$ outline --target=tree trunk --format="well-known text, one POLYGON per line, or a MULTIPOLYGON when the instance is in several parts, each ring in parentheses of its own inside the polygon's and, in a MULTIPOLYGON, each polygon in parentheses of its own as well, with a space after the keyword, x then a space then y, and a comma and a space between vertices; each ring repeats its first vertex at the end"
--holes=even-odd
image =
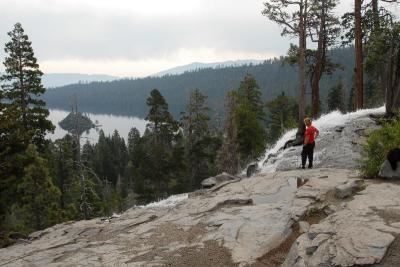
POLYGON ((325 64, 325 58, 326 60, 325 54, 327 38, 326 33, 326 26, 325 28, 326 20, 326 0, 322 0, 322 6, 320 24, 318 40, 318 47, 316 57, 316 63, 311 85, 312 87, 312 116, 314 119, 318 117, 320 107, 319 106, 319 83, 323 73, 325 64))
POLYGON ((60 189, 60 206, 61 210, 64 210, 65 206, 65 186, 64 175, 64 171, 62 157, 62 150, 60 146, 59 151, 58 166, 60 173, 59 172, 60 180, 60 185, 59 183, 60 189))
POLYGON ((301 1, 299 15, 300 19, 299 28, 299 93, 298 97, 299 111, 299 126, 298 131, 302 131, 303 127, 303 120, 305 116, 305 107, 306 103, 305 99, 306 79, 305 65, 306 47, 306 31, 307 9, 307 0, 303 0, 305 1, 301 1))
MULTIPOLYGON (((392 69, 391 80, 391 90, 393 98, 392 100, 391 109, 391 113, 394 113, 398 111, 400 106, 400 77, 399 79, 400 73, 400 57, 399 48, 397 47, 396 49, 392 49, 392 53, 391 56, 392 60, 392 64, 391 71, 392 69)), ((396 44, 392 44, 393 47, 396 44)))
POLYGON ((356 94, 356 109, 362 109, 364 104, 363 101, 363 69, 362 46, 362 41, 361 18, 361 0, 355 0, 355 52, 356 56, 355 69, 356 94))
POLYGON ((380 29, 379 14, 378 0, 372 0, 372 4, 373 20, 373 28, 374 32, 378 31, 380 29))

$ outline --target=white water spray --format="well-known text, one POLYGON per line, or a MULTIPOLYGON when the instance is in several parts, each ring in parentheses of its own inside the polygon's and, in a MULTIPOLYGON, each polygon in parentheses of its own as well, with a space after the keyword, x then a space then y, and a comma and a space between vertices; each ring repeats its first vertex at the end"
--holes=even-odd
POLYGON ((175 206, 181 202, 189 198, 187 193, 183 193, 185 194, 172 195, 169 197, 165 199, 161 200, 157 202, 153 202, 146 205, 141 206, 137 206, 137 207, 142 208, 170 208, 175 206))
MULTIPOLYGON (((337 126, 344 125, 344 124, 361 117, 371 114, 381 114, 385 112, 385 106, 373 109, 367 109, 359 110, 355 112, 344 114, 339 111, 334 111, 330 113, 323 115, 312 123, 321 132, 327 131, 337 126)), ((264 165, 264 163, 271 155, 275 155, 277 159, 283 156, 279 152, 284 146, 287 141, 294 139, 297 129, 292 129, 285 133, 271 148, 267 150, 264 156, 258 163, 262 173, 274 172, 276 166, 273 164, 268 164, 264 165)))

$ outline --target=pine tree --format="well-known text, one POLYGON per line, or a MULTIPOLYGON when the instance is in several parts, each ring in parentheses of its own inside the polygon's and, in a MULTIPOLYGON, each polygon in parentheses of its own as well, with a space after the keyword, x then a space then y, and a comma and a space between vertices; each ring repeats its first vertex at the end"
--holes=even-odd
POLYGON ((74 169, 73 141, 71 135, 66 135, 64 138, 56 140, 54 143, 54 148, 53 148, 55 175, 57 184, 60 191, 60 197, 59 201, 63 219, 67 219, 71 220, 77 218, 77 203, 76 201, 77 195, 73 193, 72 186, 75 181, 76 177, 76 173, 74 169))
POLYGON ((26 151, 26 156, 29 163, 24 169, 24 175, 21 182, 18 186, 17 193, 21 196, 18 203, 19 209, 25 225, 28 231, 39 230, 49 226, 59 221, 60 217, 58 201, 60 193, 57 187, 52 182, 46 162, 39 154, 35 145, 29 145, 26 151))
POLYGON ((355 111, 355 89, 353 85, 350 89, 347 105, 347 111, 350 112, 355 111))
POLYGON ((234 175, 239 171, 239 152, 237 136, 237 128, 235 118, 236 97, 233 91, 227 93, 226 102, 227 115, 224 128, 224 136, 222 146, 220 151, 218 155, 218 164, 220 170, 234 175))
POLYGON ((147 100, 147 104, 150 108, 148 116, 146 118, 149 122, 147 126, 149 130, 150 136, 149 156, 150 160, 150 176, 153 183, 155 198, 159 199, 166 190, 167 185, 166 184, 168 180, 170 172, 169 166, 170 164, 169 159, 173 141, 175 134, 178 129, 178 124, 173 118, 168 109, 168 105, 164 98, 157 89, 153 89, 150 94, 150 96, 147 100))
POLYGON ((239 105, 235 108, 235 124, 239 126, 237 126, 237 134, 238 148, 242 162, 246 164, 258 158, 265 150, 266 143, 266 139, 265 132, 258 120, 257 116, 252 110, 251 106, 246 102, 239 105))
POLYGON ((185 153, 187 148, 186 147, 185 139, 181 130, 180 130, 176 136, 174 142, 173 148, 170 157, 170 168, 171 172, 170 176, 168 180, 168 194, 177 194, 192 191, 192 188, 187 178, 188 173, 190 170, 188 167, 189 164, 187 154, 185 153))
POLYGON ((268 134, 269 142, 274 142, 288 129, 295 128, 297 120, 297 104, 294 98, 286 96, 284 92, 283 93, 273 100, 274 101, 267 102, 267 106, 269 111, 269 124, 268 122, 269 129, 268 134))
POLYGON ((54 127, 51 122, 47 117, 49 113, 45 106, 45 102, 39 98, 45 91, 41 83, 41 76, 44 74, 39 70, 39 66, 35 57, 31 44, 20 23, 16 23, 12 31, 8 33, 11 41, 5 44, 5 51, 8 55, 5 59, 5 74, 1 77, 4 100, 7 101, 6 108, 16 115, 17 117, 12 126, 13 136, 15 141, 22 145, 24 150, 30 143, 36 144, 40 150, 45 142, 45 136, 47 132, 53 131, 54 127))
POLYGON ((332 87, 329 92, 327 102, 329 111, 335 110, 339 110, 343 112, 345 108, 344 107, 343 85, 341 81, 337 86, 332 87))
POLYGON ((265 117, 264 106, 261 99, 261 92, 254 78, 248 75, 247 75, 241 84, 238 90, 233 94, 236 99, 235 102, 235 108, 234 115, 237 132, 237 139, 239 147, 238 147, 242 163, 246 164, 260 156, 265 149, 266 141, 266 136, 264 127, 265 121, 265 117))
POLYGON ((241 81, 240 86, 237 92, 239 101, 247 101, 252 111, 257 115, 257 119, 261 122, 259 123, 264 123, 265 121, 265 117, 266 115, 264 109, 264 105, 262 101, 261 96, 262 95, 261 90, 253 76, 247 74, 244 79, 245 80, 241 81))
POLYGON ((132 127, 128 134, 128 142, 127 140, 128 146, 127 144, 128 153, 130 156, 129 160, 134 160, 130 157, 133 155, 134 155, 136 149, 139 144, 140 140, 140 133, 138 129, 134 127, 133 129, 132 127))
POLYGON ((128 135, 128 143, 127 148, 128 156, 128 160, 127 164, 125 168, 125 172, 123 184, 123 189, 122 193, 124 198, 128 198, 127 202, 130 203, 134 202, 135 194, 134 195, 135 189, 134 185, 137 179, 138 180, 142 178, 138 170, 144 155, 143 144, 142 139, 139 132, 137 128, 132 128, 128 135))
POLYGON ((199 187, 201 181, 211 175, 213 175, 212 168, 216 152, 215 147, 219 145, 215 143, 219 141, 213 136, 212 137, 209 127, 209 123, 210 119, 207 113, 209 110, 205 105, 206 97, 197 89, 191 92, 186 109, 181 118, 185 140, 185 156, 189 173, 189 191, 199 187))
POLYGON ((132 128, 129 133, 128 138, 128 162, 126 167, 124 179, 123 194, 126 194, 124 205, 129 207, 134 203, 142 203, 142 204, 154 199, 154 190, 152 185, 153 183, 150 179, 152 175, 151 149, 151 141, 150 143, 151 133, 147 127, 142 137, 136 128, 132 128))
POLYGON ((127 152, 127 148, 124 139, 118 134, 120 133, 116 130, 115 130, 111 138, 111 150, 113 169, 114 173, 112 178, 111 181, 112 181, 114 185, 116 185, 118 180, 121 180, 121 176, 123 175, 128 158, 127 152))
POLYGON ((47 119, 48 111, 45 107, 45 102, 39 98, 46 91, 41 84, 41 79, 42 73, 39 69, 31 44, 21 25, 18 22, 8 34, 11 39, 5 46, 6 57, 4 62, 5 70, 5 74, 0 77, 1 86, 0 95, 0 196, 0 225, 4 222, 5 215, 12 205, 19 197, 16 193, 17 188, 23 177, 26 158, 24 154, 29 144, 35 144, 40 151, 44 151, 44 146, 46 142, 45 137, 46 133, 54 129, 52 123, 47 119))
POLYGON ((150 108, 148 115, 145 120, 149 121, 147 127, 152 133, 154 137, 154 142, 159 143, 170 144, 176 131, 178 127, 177 122, 173 118, 168 109, 168 105, 164 98, 161 94, 157 89, 153 89, 150 94, 150 96, 147 100, 147 104, 150 108))

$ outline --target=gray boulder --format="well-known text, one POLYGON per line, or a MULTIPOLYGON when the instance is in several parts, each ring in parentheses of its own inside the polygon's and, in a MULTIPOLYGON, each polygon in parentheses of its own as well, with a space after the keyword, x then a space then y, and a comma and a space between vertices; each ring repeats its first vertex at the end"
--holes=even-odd
POLYGON ((347 197, 351 196, 356 192, 361 190, 365 188, 365 185, 363 180, 359 179, 352 179, 354 180, 350 180, 343 184, 341 184, 335 187, 335 194, 337 198, 343 199, 347 197))
POLYGON ((257 163, 252 163, 247 166, 246 175, 248 178, 252 176, 258 172, 259 172, 258 165, 257 163))
POLYGON ((383 178, 394 179, 400 179, 400 166, 395 170, 393 170, 389 161, 387 160, 385 160, 380 169, 379 176, 383 178))
POLYGON ((299 224, 299 233, 301 234, 306 233, 308 232, 310 228, 310 224, 306 221, 300 221, 299 224))
POLYGON ((203 188, 210 188, 221 183, 229 181, 238 180, 239 178, 235 176, 233 176, 225 172, 223 172, 223 173, 213 177, 208 178, 202 181, 201 184, 203 188))

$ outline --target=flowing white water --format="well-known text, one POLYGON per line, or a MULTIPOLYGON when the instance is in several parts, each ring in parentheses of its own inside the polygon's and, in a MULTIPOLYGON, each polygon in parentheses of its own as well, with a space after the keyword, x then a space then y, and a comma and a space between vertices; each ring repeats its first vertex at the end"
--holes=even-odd
POLYGON ((179 203, 187 199, 189 194, 185 193, 184 194, 172 195, 171 196, 167 198, 157 202, 153 202, 146 205, 140 206, 137 207, 144 208, 168 208, 176 206, 179 203))
MULTIPOLYGON (((319 129, 320 132, 324 132, 337 126, 343 125, 351 121, 369 114, 380 114, 385 112, 385 106, 373 109, 365 109, 354 112, 344 114, 339 111, 334 111, 330 113, 323 115, 318 119, 313 122, 314 126, 319 129)), ((284 146, 287 141, 294 139, 297 129, 292 129, 285 133, 271 148, 267 150, 264 156, 258 163, 259 168, 261 169, 261 173, 267 173, 274 172, 276 166, 273 164, 264 164, 265 160, 272 155, 276 155, 279 160, 280 157, 279 152, 284 146)))

